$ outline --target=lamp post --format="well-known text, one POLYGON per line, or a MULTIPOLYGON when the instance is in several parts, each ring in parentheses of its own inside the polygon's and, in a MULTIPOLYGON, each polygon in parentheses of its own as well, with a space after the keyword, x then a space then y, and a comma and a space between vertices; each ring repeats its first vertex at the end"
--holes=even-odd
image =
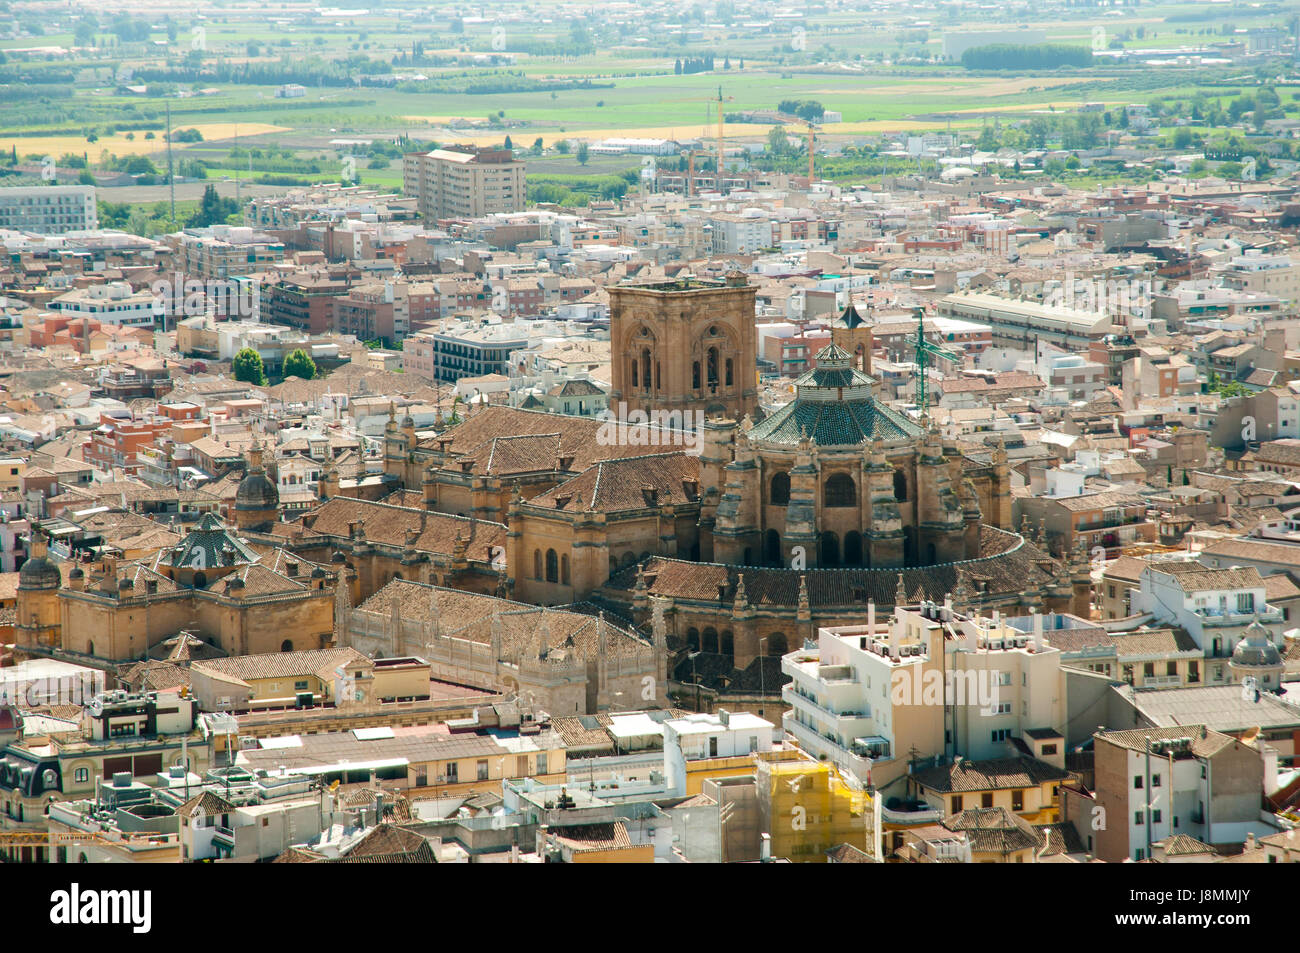
POLYGON ((688 655, 688 659, 692 662, 692 678, 696 688, 696 711, 700 711, 700 694, 698 677, 696 671, 695 659, 702 653, 697 651, 688 655))

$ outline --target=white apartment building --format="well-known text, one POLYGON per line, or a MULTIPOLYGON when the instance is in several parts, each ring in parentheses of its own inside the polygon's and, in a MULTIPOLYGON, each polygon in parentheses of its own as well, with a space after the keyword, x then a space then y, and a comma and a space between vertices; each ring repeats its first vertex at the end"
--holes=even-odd
POLYGON ((772 222, 766 213, 757 209, 749 209, 740 213, 714 213, 709 220, 712 231, 712 253, 717 255, 732 254, 751 254, 772 247, 774 243, 772 222))
MULTIPOLYGON (((783 689, 783 698, 792 708, 784 715, 784 727, 810 755, 833 762, 839 768, 881 788, 906 772, 910 757, 959 756, 975 759, 1003 757, 1011 737, 1025 737, 1031 729, 1043 737, 1065 726, 1065 684, 1060 665, 1060 652, 1045 642, 1040 621, 1028 635, 1009 626, 996 611, 990 619, 956 613, 949 604, 924 603, 918 607, 898 607, 890 619, 877 623, 874 604, 868 604, 866 625, 820 628, 817 649, 791 652, 782 659, 782 671, 793 679, 783 689)), ((1037 756, 1054 756, 1059 753, 1035 746, 1037 756)))
POLYGON ((74 231, 98 229, 98 224, 95 186, 86 185, 44 185, 38 186, 0 188, 0 228, 47 235, 56 235, 74 231))
POLYGON ((1140 588, 1132 593, 1132 612, 1138 615, 1151 613, 1153 624, 1173 624, 1185 629, 1206 657, 1206 684, 1222 683, 1230 679, 1227 662, 1247 627, 1257 620, 1273 632, 1272 640, 1279 649, 1285 649, 1282 610, 1267 603, 1264 580, 1256 568, 1213 569, 1197 563, 1164 562, 1144 567, 1140 579, 1140 588))
POLYGON ((1215 269, 1222 277, 1224 286, 1237 291, 1275 296, 1288 302, 1300 301, 1300 264, 1286 255, 1264 253, 1256 249, 1250 249, 1215 269))
POLYGON ((720 710, 715 713, 697 713, 662 722, 666 790, 671 794, 686 794, 686 762, 704 759, 739 757, 772 750, 775 742, 775 725, 759 716, 744 712, 736 713, 720 710))
POLYGON ((52 299, 49 304, 50 309, 70 318, 92 318, 104 325, 133 326, 151 326, 163 319, 165 312, 163 300, 147 290, 135 291, 125 282, 111 282, 75 289, 52 299))

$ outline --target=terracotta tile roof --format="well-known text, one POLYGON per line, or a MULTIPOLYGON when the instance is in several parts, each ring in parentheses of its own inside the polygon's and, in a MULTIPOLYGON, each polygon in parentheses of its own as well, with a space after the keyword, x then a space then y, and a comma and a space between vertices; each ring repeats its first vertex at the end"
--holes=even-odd
POLYGON ((1157 843, 1164 846, 1166 856, 1184 856, 1206 854, 1218 854, 1213 847, 1185 834, 1174 834, 1157 843))
POLYGON ((1269 542, 1262 540, 1239 537, 1238 538, 1220 539, 1207 544, 1201 551, 1201 556, 1211 556, 1227 559, 1243 559, 1300 568, 1300 545, 1269 542))
POLYGON ((605 513, 643 509, 656 505, 679 504, 698 499, 699 458, 681 451, 598 462, 580 475, 533 498, 529 502, 538 506, 555 507, 560 500, 570 500, 566 507, 576 510, 590 509, 605 513), (657 504, 650 502, 643 488, 648 486, 657 491, 657 504), (687 479, 696 481, 696 489, 688 493, 686 487, 687 479))
POLYGON ((1059 823, 1033 825, 1041 839, 1038 854, 1039 858, 1049 857, 1054 855, 1084 853, 1086 848, 1073 824, 1068 822, 1057 822, 1059 823))
POLYGON ((963 760, 959 763, 934 767, 913 773, 912 778, 921 786, 939 793, 954 793, 1024 788, 1067 779, 1070 774, 1046 762, 1030 758, 1010 758, 975 761, 963 760))
POLYGON ((627 848, 632 846, 625 824, 619 820, 609 823, 598 823, 568 826, 556 829, 555 834, 557 842, 575 851, 594 851, 627 848))
POLYGON ((447 555, 454 553, 456 539, 461 536, 468 540, 467 557, 473 561, 490 562, 497 546, 504 550, 506 543, 506 529, 503 524, 344 497, 334 497, 307 514, 305 526, 312 533, 346 538, 349 533, 349 521, 363 520, 367 541, 402 548, 405 543, 405 533, 409 528, 419 532, 414 548, 419 552, 447 555))
MULTIPOLYGON (((441 588, 411 581, 394 579, 360 605, 359 610, 390 615, 395 601, 401 618, 406 621, 431 622, 436 618, 440 634, 491 644, 494 615, 499 615, 503 653, 508 657, 517 653, 540 656, 542 640, 546 642, 547 658, 558 661, 564 658, 596 659, 598 652, 600 620, 597 616, 561 609, 551 609, 458 590, 441 588)), ((606 625, 607 657, 634 656, 651 649, 647 643, 627 629, 607 620, 606 625)))
POLYGON ((321 649, 239 656, 192 662, 191 669, 196 672, 208 672, 244 681, 272 678, 282 679, 310 675, 333 679, 337 668, 357 662, 369 662, 363 654, 349 647, 330 649, 321 649))
MULTIPOLYGON (((422 448, 437 450, 439 440, 450 440, 446 451, 453 456, 471 454, 495 438, 559 434, 559 444, 565 456, 574 456, 570 471, 580 472, 599 460, 642 455, 649 449, 644 441, 636 443, 624 424, 583 417, 573 417, 487 404, 458 424, 447 429, 437 436, 420 442, 422 448)), ((665 450, 682 441, 681 436, 649 427, 642 434, 658 444, 651 444, 665 450)))
POLYGON ((1097 737, 1114 744, 1132 751, 1145 752, 1148 737, 1153 741, 1188 737, 1192 738, 1192 753, 1199 757, 1211 756, 1235 743, 1235 739, 1229 735, 1208 729, 1204 738, 1201 733, 1204 726, 1187 724, 1164 728, 1154 727, 1126 730, 1098 732, 1097 737))
POLYGON ((1112 642, 1119 658, 1163 657, 1173 653, 1195 651, 1199 651, 1199 647, 1195 641, 1183 628, 1152 630, 1114 635, 1112 642))
POLYGON ((1265 584, 1257 569, 1253 568, 1214 569, 1195 562, 1163 562, 1150 565, 1151 572, 1169 575, 1174 577, 1184 592, 1250 588, 1259 588, 1265 584))
POLYGON ((192 817, 201 810, 205 815, 212 815, 232 813, 236 810, 236 805, 210 790, 206 790, 178 806, 175 813, 182 817, 192 817))
POLYGON ((950 831, 965 831, 973 852, 990 852, 1007 854, 1028 848, 1038 848, 1043 840, 1031 823, 1001 807, 970 809, 943 818, 942 825, 950 831))

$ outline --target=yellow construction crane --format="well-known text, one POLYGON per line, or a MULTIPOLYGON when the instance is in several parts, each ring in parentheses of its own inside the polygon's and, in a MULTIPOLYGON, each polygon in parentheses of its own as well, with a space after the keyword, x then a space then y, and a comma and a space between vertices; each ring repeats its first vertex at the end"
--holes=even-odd
MULTIPOLYGON (((716 97, 692 98, 673 101, 681 103, 702 102, 715 102, 717 106, 716 151, 717 173, 716 180, 718 191, 722 193, 722 174, 724 167, 724 144, 725 132, 724 103, 734 101, 734 97, 728 96, 723 96, 721 86, 716 97)), ((688 197, 692 191, 691 180, 688 178, 687 193, 688 197)), ((694 153, 690 153, 689 159, 693 170, 694 153)))

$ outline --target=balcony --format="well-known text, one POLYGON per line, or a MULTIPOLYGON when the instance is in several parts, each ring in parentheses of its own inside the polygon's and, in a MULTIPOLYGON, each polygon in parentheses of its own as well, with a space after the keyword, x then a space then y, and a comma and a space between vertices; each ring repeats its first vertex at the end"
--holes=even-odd
POLYGON ((1262 611, 1231 611, 1221 608, 1202 607, 1192 610, 1205 627, 1227 627, 1248 625, 1257 617, 1262 624, 1278 624, 1284 621, 1281 609, 1270 605, 1265 605, 1262 611))
POLYGON ((1180 676, 1176 675, 1154 675, 1152 676, 1143 676, 1142 681, 1142 687, 1147 688, 1160 688, 1177 687, 1182 684, 1182 680, 1180 676))

